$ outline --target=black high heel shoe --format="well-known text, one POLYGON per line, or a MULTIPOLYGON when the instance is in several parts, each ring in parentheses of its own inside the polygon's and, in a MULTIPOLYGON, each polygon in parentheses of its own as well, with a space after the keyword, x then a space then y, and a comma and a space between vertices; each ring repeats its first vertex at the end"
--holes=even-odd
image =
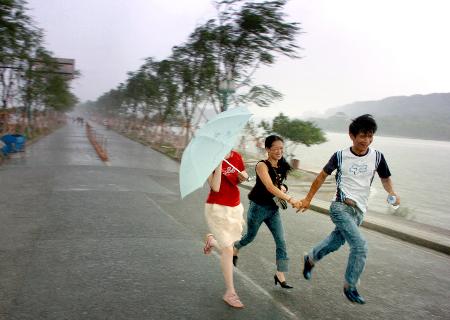
POLYGON ((277 275, 274 275, 275 286, 279 283, 281 287, 285 289, 289 289, 293 288, 293 287, 287 284, 286 281, 281 282, 278 278, 277 275))

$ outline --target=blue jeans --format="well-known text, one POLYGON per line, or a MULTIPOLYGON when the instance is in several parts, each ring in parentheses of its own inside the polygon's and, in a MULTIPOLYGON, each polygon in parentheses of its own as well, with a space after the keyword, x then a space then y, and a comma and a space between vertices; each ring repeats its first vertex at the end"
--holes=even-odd
POLYGON ((366 259, 368 250, 366 241, 358 228, 361 224, 363 220, 363 214, 359 209, 351 207, 344 203, 338 202, 332 202, 329 212, 332 220, 336 227, 327 238, 313 248, 309 254, 309 256, 315 263, 328 254, 337 250, 347 241, 350 247, 350 251, 345 276, 345 280, 350 287, 356 287, 359 279, 365 267, 366 259))
POLYGON ((277 270, 280 272, 288 272, 288 259, 286 248, 286 242, 284 236, 284 231, 278 207, 266 206, 258 205, 251 200, 247 214, 247 231, 240 241, 235 242, 234 247, 238 249, 238 250, 252 242, 256 236, 261 224, 264 222, 271 232, 276 245, 276 260, 277 270))

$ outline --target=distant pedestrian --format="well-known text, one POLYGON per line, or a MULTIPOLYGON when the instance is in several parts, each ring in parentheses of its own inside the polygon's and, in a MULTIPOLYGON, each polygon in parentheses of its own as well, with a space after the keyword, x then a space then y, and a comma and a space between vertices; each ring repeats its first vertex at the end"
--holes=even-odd
POLYGON ((394 191, 392 182, 390 178, 391 174, 385 159, 382 153, 369 147, 373 140, 378 125, 370 114, 365 114, 354 119, 349 126, 349 134, 353 146, 334 153, 321 172, 313 182, 307 195, 302 201, 302 212, 308 208, 312 199, 327 177, 336 169, 336 182, 337 190, 335 199, 331 204, 329 211, 330 216, 335 228, 328 237, 314 247, 304 258, 303 276, 309 280, 312 274, 312 270, 315 264, 328 254, 337 250, 347 241, 350 248, 343 291, 346 297, 352 302, 364 304, 365 300, 358 292, 356 286, 365 267, 368 249, 367 243, 359 229, 366 211, 370 189, 375 173, 377 172, 384 188, 390 196, 396 196, 396 205, 400 204, 400 199, 394 191))
POLYGON ((221 254, 221 265, 226 287, 226 291, 223 297, 224 301, 231 306, 236 308, 240 308, 244 307, 240 299, 235 290, 233 280, 233 243, 241 238, 244 223, 243 214, 244 208, 240 201, 240 192, 237 186, 240 182, 248 179, 243 160, 240 154, 235 151, 231 151, 225 158, 230 164, 223 160, 209 177, 208 182, 211 189, 205 205, 205 216, 209 229, 212 233, 206 235, 204 253, 209 254, 213 248, 217 249, 221 254))
POLYGON ((238 250, 252 242, 256 236, 261 224, 264 222, 271 232, 276 245, 276 266, 277 270, 274 278, 275 286, 279 283, 282 288, 293 288, 286 281, 284 273, 288 271, 288 258, 283 227, 279 209, 274 199, 278 198, 300 209, 300 204, 286 193, 287 189, 283 183, 287 176, 291 168, 283 156, 284 143, 282 138, 275 135, 271 135, 266 138, 264 143, 268 156, 266 160, 259 161, 256 166, 256 181, 255 185, 248 195, 250 202, 247 217, 247 232, 242 238, 234 244, 235 250, 235 254, 234 261, 237 262, 237 256, 238 250))

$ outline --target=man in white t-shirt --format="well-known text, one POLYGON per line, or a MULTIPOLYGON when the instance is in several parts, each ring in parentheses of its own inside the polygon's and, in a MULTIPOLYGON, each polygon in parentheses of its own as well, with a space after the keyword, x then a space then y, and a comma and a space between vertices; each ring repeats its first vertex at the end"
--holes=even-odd
POLYGON ((400 205, 400 199, 394 191, 388 166, 382 153, 369 147, 373 140, 374 135, 377 129, 377 124, 371 115, 365 114, 354 119, 349 127, 349 135, 353 143, 351 147, 337 152, 333 155, 312 184, 307 195, 302 201, 302 212, 309 208, 311 200, 329 175, 336 169, 336 185, 337 189, 335 199, 331 204, 329 212, 331 219, 336 226, 330 235, 312 249, 304 258, 304 266, 303 275, 308 281, 311 277, 314 265, 326 255, 337 250, 347 241, 350 247, 350 252, 345 275, 344 294, 352 302, 364 304, 365 300, 357 291, 356 286, 365 266, 367 254, 367 243, 359 229, 366 211, 370 189, 375 173, 378 173, 384 188, 388 194, 396 197, 396 205, 400 205))

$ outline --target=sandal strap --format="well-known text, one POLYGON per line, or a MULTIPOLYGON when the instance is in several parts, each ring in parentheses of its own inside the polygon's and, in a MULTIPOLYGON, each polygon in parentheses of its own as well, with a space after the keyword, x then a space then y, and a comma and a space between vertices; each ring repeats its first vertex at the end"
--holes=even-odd
POLYGON ((225 295, 223 298, 228 304, 234 307, 242 307, 244 306, 237 295, 238 294, 231 294, 229 295, 225 295))
POLYGON ((229 298, 227 299, 237 302, 241 302, 239 296, 236 295, 238 294, 231 294, 227 297, 225 298, 229 298))
POLYGON ((206 237, 204 249, 203 249, 205 254, 206 254, 210 253, 213 247, 212 242, 212 241, 214 238, 213 234, 207 234, 206 237))

